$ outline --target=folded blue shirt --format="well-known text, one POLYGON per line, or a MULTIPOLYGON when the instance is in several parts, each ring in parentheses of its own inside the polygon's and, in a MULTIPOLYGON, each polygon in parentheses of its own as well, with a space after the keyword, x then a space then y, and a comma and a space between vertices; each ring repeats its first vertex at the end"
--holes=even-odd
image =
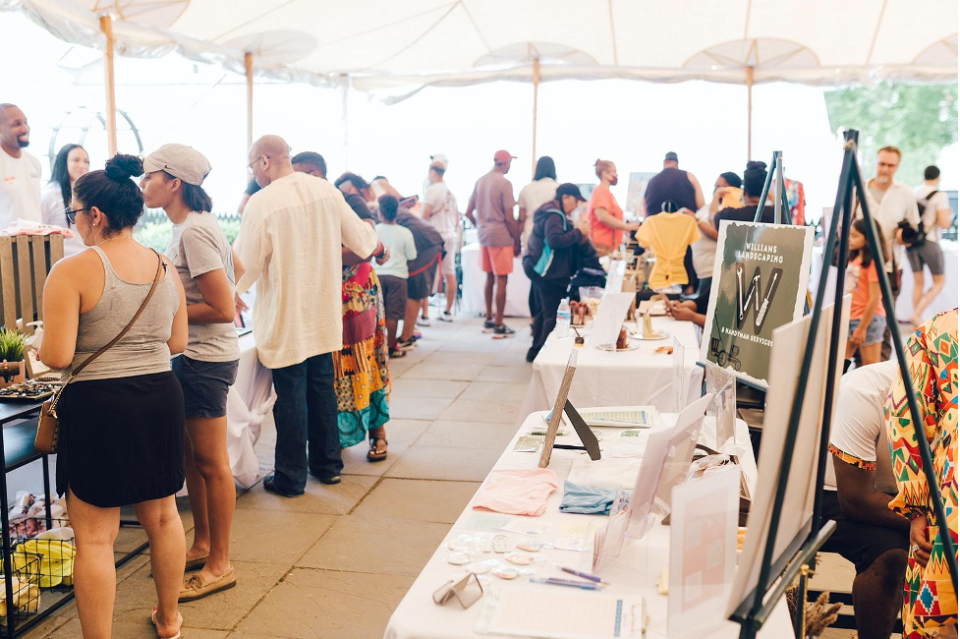
POLYGON ((609 515, 617 490, 612 488, 599 488, 579 485, 568 481, 564 481, 564 494, 559 508, 561 512, 570 513, 593 514, 609 515))

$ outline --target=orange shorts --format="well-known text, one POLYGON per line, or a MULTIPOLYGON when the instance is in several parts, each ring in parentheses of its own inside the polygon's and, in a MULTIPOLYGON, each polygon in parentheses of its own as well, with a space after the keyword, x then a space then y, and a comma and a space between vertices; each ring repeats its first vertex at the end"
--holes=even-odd
POLYGON ((514 250, 512 246, 504 247, 488 247, 480 245, 480 263, 482 272, 491 273, 499 276, 512 274, 514 257, 514 250))

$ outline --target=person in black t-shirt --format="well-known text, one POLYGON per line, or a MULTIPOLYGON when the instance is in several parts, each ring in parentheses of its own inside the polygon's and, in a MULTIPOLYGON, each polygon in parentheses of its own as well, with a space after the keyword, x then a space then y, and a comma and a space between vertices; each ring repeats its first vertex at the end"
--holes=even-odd
MULTIPOLYGON (((753 161, 748 163, 743 176, 743 207, 728 207, 718 212, 714 218, 715 227, 719 230, 721 221, 728 220, 746 222, 754 222, 757 208, 760 202, 760 198, 767 175, 765 162, 753 161)), ((763 210, 760 222, 774 223, 774 206, 766 205, 763 210)))

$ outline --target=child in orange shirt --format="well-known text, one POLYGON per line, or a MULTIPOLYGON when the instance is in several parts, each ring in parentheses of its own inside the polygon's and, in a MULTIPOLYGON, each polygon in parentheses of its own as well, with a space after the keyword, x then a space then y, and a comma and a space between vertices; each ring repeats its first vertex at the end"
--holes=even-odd
MULTIPOLYGON (((852 292, 849 333, 846 350, 846 358, 850 359, 859 348, 863 366, 879 363, 886 320, 883 306, 880 299, 881 291, 875 261, 879 259, 882 268, 884 256, 873 256, 865 236, 866 224, 862 218, 853 221, 849 241, 850 254, 846 278, 848 290, 852 292)), ((881 251, 886 254, 885 240, 878 226, 874 223, 875 234, 880 244, 881 251)))

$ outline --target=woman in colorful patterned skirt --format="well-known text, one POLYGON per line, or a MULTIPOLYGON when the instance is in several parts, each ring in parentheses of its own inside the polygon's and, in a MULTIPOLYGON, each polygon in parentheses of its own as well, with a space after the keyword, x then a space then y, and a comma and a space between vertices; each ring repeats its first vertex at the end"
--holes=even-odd
POLYGON ((957 546, 957 478, 956 471, 958 371, 958 313, 955 309, 940 314, 920 326, 907 342, 905 352, 913 389, 923 421, 923 433, 930 445, 934 469, 939 485, 931 489, 923 472, 917 444, 917 431, 908 407, 903 380, 898 376, 887 399, 885 410, 892 446, 892 463, 898 486, 898 494, 889 506, 911 521, 910 544, 902 613, 903 637, 909 639, 932 636, 956 636, 957 602, 947 562, 957 562, 957 556, 947 557, 939 538, 936 519, 930 499, 941 499, 947 518, 948 527, 955 551, 957 546))
MULTIPOLYGON (((387 364, 389 356, 386 334, 385 310, 378 279, 370 263, 343 247, 342 252, 343 268, 342 297, 343 348, 333 356, 340 442, 342 448, 350 447, 368 438, 371 446, 366 458, 372 462, 385 460, 387 456, 387 444, 384 427, 389 420, 389 394, 390 382, 387 364)), ((295 170, 326 179, 326 165, 322 155, 312 152, 303 152, 291 159, 295 170)), ((344 192, 346 201, 360 218, 374 225, 375 217, 360 194, 344 192)), ((387 255, 377 260, 381 263, 386 261, 387 255)))

